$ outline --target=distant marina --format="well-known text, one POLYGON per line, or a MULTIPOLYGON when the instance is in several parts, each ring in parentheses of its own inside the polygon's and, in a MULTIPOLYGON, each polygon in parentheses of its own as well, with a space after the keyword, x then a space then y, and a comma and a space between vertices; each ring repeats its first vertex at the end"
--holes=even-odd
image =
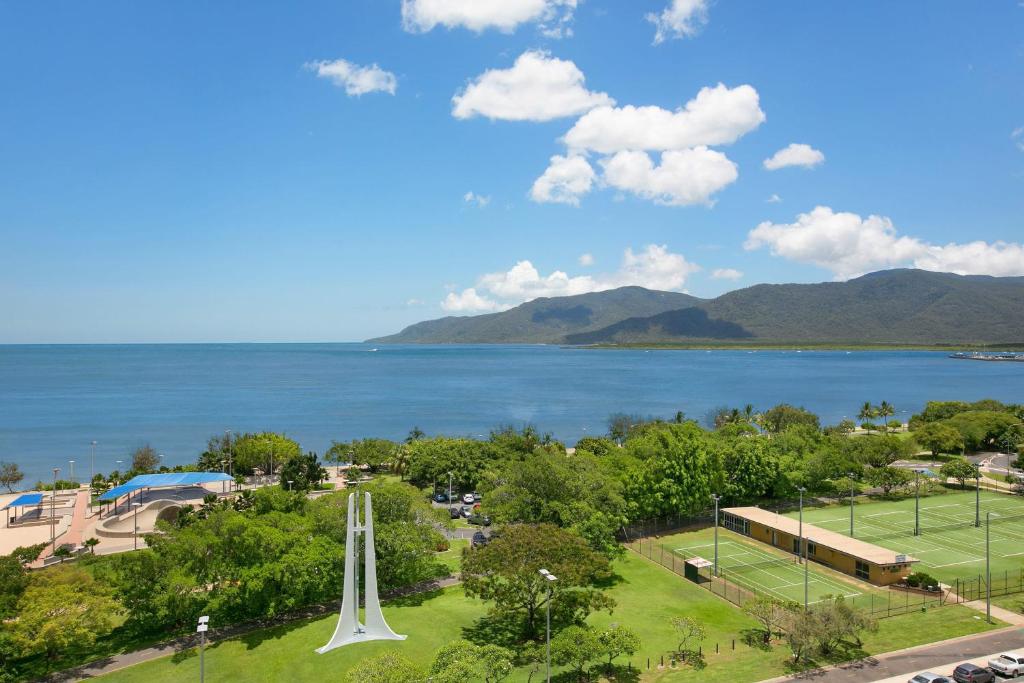
POLYGON ((958 352, 949 355, 950 358, 982 361, 1009 362, 1024 362, 1024 353, 1004 352, 958 352))

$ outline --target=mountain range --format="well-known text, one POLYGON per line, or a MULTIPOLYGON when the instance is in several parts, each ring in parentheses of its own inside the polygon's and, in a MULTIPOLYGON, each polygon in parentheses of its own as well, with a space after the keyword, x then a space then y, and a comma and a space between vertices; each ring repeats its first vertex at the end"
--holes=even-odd
POLYGON ((844 282, 804 284, 761 284, 733 291, 709 300, 675 292, 656 291, 634 286, 572 296, 536 299, 502 312, 471 316, 452 316, 413 324, 396 334, 369 340, 373 343, 538 343, 584 345, 604 344, 771 343, 886 344, 928 345, 945 344, 967 345, 1024 343, 1024 277, 969 276, 908 269, 875 272, 844 282))

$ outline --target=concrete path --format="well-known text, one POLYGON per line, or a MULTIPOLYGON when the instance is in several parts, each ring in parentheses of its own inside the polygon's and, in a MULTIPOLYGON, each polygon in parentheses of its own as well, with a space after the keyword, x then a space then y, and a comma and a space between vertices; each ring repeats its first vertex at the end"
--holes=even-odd
POLYGON ((926 670, 949 674, 954 666, 965 661, 986 660, 993 654, 1008 651, 1019 651, 1024 648, 1024 630, 1016 626, 1002 629, 897 651, 844 664, 802 673, 794 676, 771 679, 760 683, 780 683, 792 681, 813 681, 817 683, 859 683, 885 681, 906 681, 915 673, 926 670))
MULTIPOLYGON (((88 517, 89 491, 85 489, 79 489, 76 496, 70 525, 65 532, 56 538, 57 545, 71 544, 75 547, 79 547, 84 539, 84 531, 89 522, 88 517)), ((49 544, 42 552, 37 560, 29 565, 30 568, 35 569, 42 567, 44 560, 52 555, 54 550, 54 544, 49 544)))
MULTIPOLYGON (((197 647, 199 643, 198 635, 192 634, 136 651, 114 655, 79 667, 54 674, 42 680, 61 683, 85 680, 101 676, 114 671, 197 647)), ((288 614, 272 620, 253 622, 212 630, 207 635, 207 645, 292 621, 316 617, 336 612, 340 607, 339 600, 324 604, 311 606, 288 614)), ((445 578, 410 587, 381 596, 384 600, 397 597, 436 590, 456 585, 461 582, 457 576, 450 576, 445 578)))
MULTIPOLYGON (((991 614, 993 618, 1015 626, 1024 627, 1024 614, 1011 611, 993 604, 991 607, 991 614)), ((984 614, 986 611, 986 603, 983 599, 964 603, 967 606, 984 614)))

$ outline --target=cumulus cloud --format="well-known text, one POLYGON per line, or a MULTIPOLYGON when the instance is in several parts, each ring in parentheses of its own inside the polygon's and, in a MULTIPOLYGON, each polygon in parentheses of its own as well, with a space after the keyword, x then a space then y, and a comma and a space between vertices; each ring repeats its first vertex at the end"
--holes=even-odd
POLYGON ((375 63, 368 66, 360 66, 344 59, 339 59, 332 61, 318 61, 307 63, 304 67, 316 72, 317 77, 330 79, 335 85, 345 88, 346 93, 350 96, 360 96, 364 94, 375 92, 385 92, 394 95, 397 88, 397 80, 394 74, 383 69, 375 63))
POLYGON ((449 312, 464 313, 493 312, 508 309, 507 305, 503 306, 495 301, 477 293, 476 288, 468 288, 460 292, 449 292, 441 304, 442 309, 449 312))
POLYGON ((474 204, 480 208, 486 207, 491 202, 491 197, 477 194, 472 191, 469 191, 463 195, 464 202, 468 204, 474 204))
POLYGON ((694 37, 707 22, 708 18, 708 0, 670 0, 669 4, 660 14, 648 13, 645 18, 655 25, 656 30, 653 42, 657 45, 668 39, 694 37))
POLYGON ((761 223, 749 233, 744 246, 748 251, 767 247, 772 254, 797 262, 813 264, 831 271, 837 280, 847 279, 875 270, 899 267, 909 267, 962 274, 983 274, 999 276, 1024 275, 1024 245, 1017 243, 975 241, 971 243, 936 245, 911 236, 900 236, 889 218, 872 215, 865 218, 853 213, 835 212, 829 207, 818 206, 809 213, 799 214, 795 222, 790 224, 761 223))
POLYGON ((1019 150, 1024 151, 1024 127, 1019 127, 1012 131, 1011 138, 1019 150))
POLYGON ((768 203, 780 203, 782 202, 782 198, 777 194, 773 194, 765 201, 768 203))
POLYGON ((579 256, 578 261, 581 266, 587 267, 592 266, 595 262, 593 255, 589 253, 585 253, 579 256))
POLYGON ((619 269, 612 273, 594 276, 585 275, 571 276, 559 269, 543 276, 529 260, 518 261, 509 271, 484 274, 475 286, 462 291, 449 293, 441 305, 446 311, 481 312, 498 310, 540 297, 566 296, 606 290, 629 285, 641 286, 659 290, 680 290, 689 275, 699 270, 699 266, 686 260, 683 255, 670 252, 666 246, 653 244, 636 253, 630 248, 625 249, 619 269))
POLYGON ((598 107, 584 114, 564 136, 563 141, 570 149, 595 151, 604 154, 630 150, 645 150, 660 151, 708 145, 730 144, 759 126, 766 118, 759 105, 759 95, 751 85, 741 85, 731 89, 720 83, 713 87, 705 87, 682 108, 672 111, 656 106, 598 107))
POLYGON ((554 155, 550 159, 549 166, 540 177, 535 180, 529 194, 533 201, 543 203, 561 203, 578 206, 580 197, 591 190, 596 177, 594 170, 585 158, 579 155, 567 156, 554 155))
POLYGON ((731 268, 720 268, 712 271, 711 275, 713 279, 737 280, 743 277, 743 272, 739 270, 731 268))
POLYGON ((550 37, 561 37, 572 32, 568 27, 578 0, 402 0, 402 20, 404 29, 409 32, 420 33, 428 32, 440 25, 450 29, 462 27, 478 33, 488 29, 494 29, 511 34, 522 23, 537 23, 544 34, 550 37))
POLYGON ((543 121, 580 114, 596 107, 613 105, 615 101, 605 93, 588 91, 584 86, 585 75, 573 62, 552 57, 546 51, 526 51, 518 57, 510 69, 489 69, 469 83, 465 89, 453 97, 453 116, 460 119, 482 116, 492 119, 523 121, 543 121))
POLYGON ((806 168, 812 168, 824 162, 825 158, 823 153, 806 144, 798 143, 793 143, 778 151, 771 157, 762 161, 765 169, 772 171, 791 166, 798 166, 806 168))
POLYGON ((615 188, 628 191, 661 204, 674 205, 713 204, 712 195, 738 179, 737 166, 720 152, 700 146, 692 149, 666 151, 661 156, 661 163, 657 167, 645 151, 622 151, 601 161, 604 182, 615 188))

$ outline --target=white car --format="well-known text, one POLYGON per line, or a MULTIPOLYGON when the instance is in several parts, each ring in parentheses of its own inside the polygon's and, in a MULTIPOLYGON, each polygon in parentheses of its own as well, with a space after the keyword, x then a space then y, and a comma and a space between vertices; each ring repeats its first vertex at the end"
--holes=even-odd
POLYGON ((1018 676, 1024 674, 1024 655, 1013 653, 1003 653, 996 658, 988 661, 988 667, 995 672, 1004 676, 1018 676))
POLYGON ((466 504, 472 505, 475 501, 474 495, 471 493, 467 493, 462 496, 463 503, 466 504))

